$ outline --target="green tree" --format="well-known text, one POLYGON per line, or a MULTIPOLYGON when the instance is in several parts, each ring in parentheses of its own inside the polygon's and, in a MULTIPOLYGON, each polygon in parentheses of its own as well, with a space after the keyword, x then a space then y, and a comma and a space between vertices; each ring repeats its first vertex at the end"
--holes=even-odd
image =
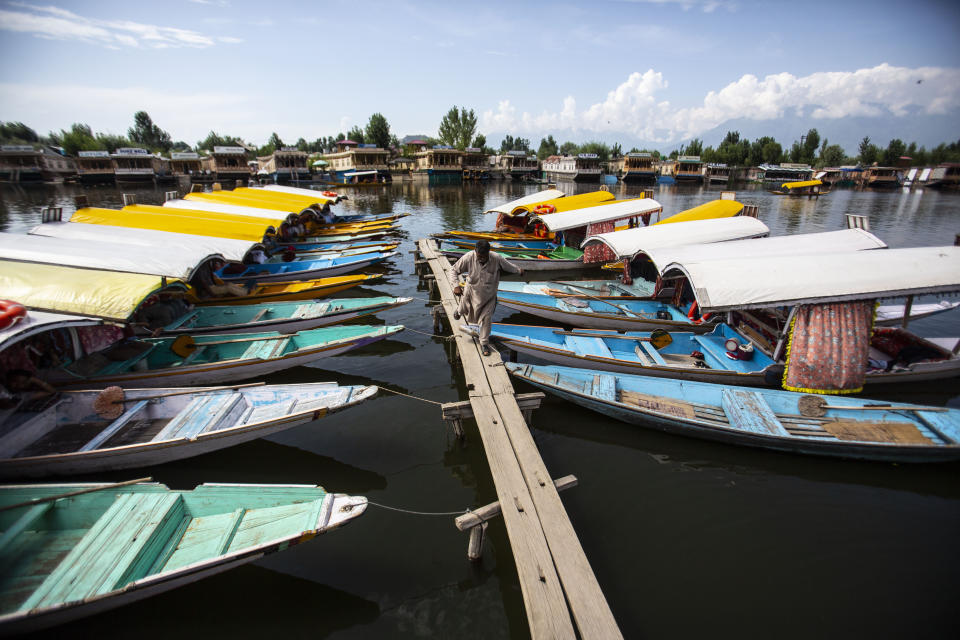
POLYGON ((541 139, 537 153, 537 157, 542 160, 552 155, 557 155, 559 151, 558 145, 552 135, 548 135, 547 138, 543 138, 541 139))
POLYGON ((888 144, 887 149, 882 154, 881 161, 884 166, 892 166, 896 165, 900 157, 906 155, 906 145, 901 139, 892 139, 888 144))
POLYGON ((573 155, 579 152, 579 145, 571 141, 567 141, 562 144, 559 149, 559 153, 562 155, 573 155))
POLYGON ((62 130, 58 133, 51 132, 50 137, 52 142, 57 145, 62 147, 67 155, 75 156, 78 151, 97 150, 105 150, 106 147, 100 145, 94 136, 92 130, 88 125, 80 123, 74 123, 69 130, 62 130))
POLYGON ((107 133, 98 132, 96 135, 96 144, 98 149, 105 149, 113 153, 115 152, 117 148, 126 147, 130 147, 135 143, 123 136, 107 133))
POLYGON ((391 148, 399 150, 401 146, 399 139, 396 135, 392 134, 390 136, 389 143, 391 148))
POLYGON ((760 158, 763 163, 773 164, 781 162, 783 151, 781 145, 771 137, 766 137, 766 139, 760 150, 760 158))
POLYGON ((366 143, 364 131, 358 126, 353 126, 347 134, 347 139, 351 140, 360 144, 364 144, 366 143))
POLYGON ((233 136, 222 136, 211 130, 205 139, 197 142, 196 148, 198 151, 203 150, 212 151, 215 146, 239 146, 243 143, 240 138, 233 136))
POLYGON ((147 112, 143 111, 139 111, 134 114, 134 126, 128 129, 128 139, 134 143, 153 151, 161 151, 165 152, 169 151, 172 145, 172 141, 170 135, 153 122, 147 112))
POLYGON ((295 146, 299 151, 310 152, 314 150, 311 148, 311 144, 306 141, 303 137, 300 137, 295 144, 295 146))
POLYGON ((880 152, 879 148, 871 143, 869 136, 865 136, 860 143, 859 148, 859 162, 863 165, 870 165, 877 161, 880 152))
POLYGON ((450 145, 461 150, 469 146, 476 131, 477 118, 473 109, 468 110, 464 107, 453 106, 442 119, 438 131, 438 136, 442 143, 450 145))
POLYGON ((820 137, 816 128, 811 128, 803 139, 801 147, 801 158, 800 162, 804 162, 810 165, 813 165, 815 161, 816 152, 820 144, 820 137))
POLYGON ((703 143, 701 139, 693 138, 686 147, 681 146, 680 155, 695 156, 700 156, 703 151, 703 143))
POLYGON ((486 145, 486 139, 485 135, 481 134, 477 134, 473 140, 470 146, 476 148, 483 149, 486 145))
POLYGON ((589 153, 596 154, 600 160, 600 161, 605 162, 609 160, 611 156, 611 148, 605 143, 597 141, 589 141, 579 146, 578 153, 589 153))
POLYGON ((819 159, 818 166, 823 167, 836 167, 844 164, 846 157, 844 149, 839 145, 827 145, 821 148, 819 159))
POLYGON ((376 144, 378 148, 387 149, 390 145, 390 127, 387 120, 380 112, 371 115, 366 126, 364 137, 366 142, 376 144))
POLYGON ((0 142, 11 144, 32 144, 40 141, 38 134, 31 128, 21 122, 0 122, 0 142))

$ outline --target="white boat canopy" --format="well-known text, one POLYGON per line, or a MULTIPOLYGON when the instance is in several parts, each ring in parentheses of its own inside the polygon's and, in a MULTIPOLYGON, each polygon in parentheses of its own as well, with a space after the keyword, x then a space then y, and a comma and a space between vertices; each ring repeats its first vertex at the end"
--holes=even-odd
POLYGON ((701 310, 705 312, 854 300, 877 299, 960 291, 960 247, 944 246, 849 252, 817 255, 814 260, 808 255, 777 256, 702 261, 673 262, 663 268, 663 278, 683 275, 688 278, 701 310))
POLYGON ((624 219, 645 214, 650 214, 662 210, 662 206, 656 200, 645 198, 635 198, 597 206, 554 213, 541 216, 534 216, 533 219, 542 222, 550 232, 562 231, 598 223, 624 219))
POLYGON ((226 213, 258 218, 285 218, 284 214, 291 214, 298 215, 303 212, 313 211, 308 207, 296 211, 292 206, 289 211, 270 209, 224 203, 197 199, 197 200, 170 199, 164 202, 163 207, 220 213, 226 213))
POLYGON ((515 208, 524 206, 558 198, 566 196, 564 192, 554 189, 549 189, 543 191, 537 192, 487 210, 485 213, 500 213, 506 215, 510 215, 515 208))
POLYGON ((192 251, 197 255, 211 255, 218 254, 229 260, 242 261, 247 252, 260 245, 251 241, 209 236, 201 236, 154 230, 69 222, 50 222, 36 226, 28 232, 30 235, 86 241, 133 245, 140 247, 162 248, 174 247, 192 251))
POLYGON ((581 244, 581 248, 592 242, 599 242, 607 245, 619 259, 632 258, 640 254, 662 247, 672 247, 688 244, 718 242, 765 236, 769 234, 769 228, 756 218, 741 216, 734 217, 693 221, 616 231, 587 237, 581 244))
POLYGON ((54 328, 99 325, 103 321, 97 318, 39 311, 29 310, 26 317, 12 325, 0 330, 0 350, 6 349, 22 340, 54 328))
POLYGON ((188 280, 198 266, 209 260, 223 257, 218 254, 203 253, 170 245, 149 248, 141 245, 131 245, 20 234, 0 233, 0 258, 11 261, 36 263, 130 273, 143 274, 188 280))
POLYGON ((820 254, 887 248, 887 244, 869 232, 859 228, 817 233, 803 234, 719 242, 657 247, 647 250, 646 254, 658 268, 673 263, 695 262, 741 258, 752 258, 783 255, 803 255, 814 256, 820 254))
POLYGON ((345 177, 366 176, 371 175, 377 175, 379 171, 373 170, 368 170, 364 171, 356 171, 346 172, 342 175, 345 177))
POLYGON ((305 196, 328 202, 332 204, 339 202, 341 198, 339 195, 332 197, 323 195, 321 191, 273 184, 275 185, 264 185, 262 189, 275 192, 288 194, 305 196))

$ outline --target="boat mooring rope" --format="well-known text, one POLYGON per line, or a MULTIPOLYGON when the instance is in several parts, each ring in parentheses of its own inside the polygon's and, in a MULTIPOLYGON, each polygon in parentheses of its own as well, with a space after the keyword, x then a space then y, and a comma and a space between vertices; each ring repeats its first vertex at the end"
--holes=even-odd
POLYGON ((382 386, 378 386, 378 390, 386 391, 398 395, 428 403, 440 406, 442 406, 444 403, 439 402, 420 397, 407 394, 387 388, 382 386))
POLYGON ((428 512, 418 511, 389 506, 370 501, 368 499, 367 504, 370 505, 375 506, 389 510, 413 515, 436 516, 460 516, 471 512, 470 508, 459 511, 443 512, 428 512))
POLYGON ((453 340, 457 336, 451 335, 447 336, 429 333, 417 330, 407 326, 405 326, 404 329, 412 332, 431 337, 438 338, 445 340, 453 340))

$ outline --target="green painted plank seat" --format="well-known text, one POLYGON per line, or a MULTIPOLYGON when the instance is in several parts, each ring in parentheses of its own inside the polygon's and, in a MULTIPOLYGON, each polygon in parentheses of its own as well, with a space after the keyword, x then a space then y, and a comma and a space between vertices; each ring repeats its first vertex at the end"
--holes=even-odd
POLYGON ((759 392, 726 388, 722 390, 721 406, 731 426, 741 430, 764 435, 790 436, 766 401, 759 392))
POLYGON ((85 599, 117 589, 146 575, 163 549, 168 546, 169 537, 177 531, 186 517, 184 503, 180 493, 121 493, 19 609, 26 610, 85 599))
POLYGON ((120 416, 112 422, 104 429, 82 447, 78 451, 89 451, 97 449, 117 433, 125 426, 141 411, 149 404, 150 400, 142 400, 135 403, 120 416))
POLYGON ((201 433, 216 430, 242 400, 244 396, 238 392, 226 392, 209 394, 194 398, 151 440, 156 441, 181 438, 192 439, 201 433))
POLYGON ((288 336, 287 338, 272 340, 260 340, 252 342, 243 353, 240 359, 244 360, 249 359, 270 359, 282 354, 290 340, 288 336))

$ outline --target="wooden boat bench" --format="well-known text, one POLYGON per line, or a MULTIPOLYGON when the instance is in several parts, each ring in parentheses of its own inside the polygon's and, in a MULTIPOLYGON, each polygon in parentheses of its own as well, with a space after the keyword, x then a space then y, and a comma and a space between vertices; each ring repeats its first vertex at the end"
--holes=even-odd
POLYGON ((262 340, 251 343, 240 357, 241 360, 252 359, 268 359, 276 357, 282 353, 290 341, 289 337, 273 340, 262 340))
POLYGON ((104 375, 131 370, 135 367, 137 363, 143 360, 156 348, 156 344, 152 344, 147 348, 142 350, 132 357, 122 360, 113 362, 107 365, 98 371, 96 375, 104 375))
POLYGON ((573 351, 582 353, 586 355, 612 359, 614 356, 602 338, 593 337, 571 336, 566 336, 566 341, 573 351))
POLYGON ((141 411, 150 403, 150 400, 140 400, 127 409, 123 414, 113 421, 104 429, 77 451, 90 451, 98 448, 108 441, 111 437, 117 433, 125 426, 141 411))
POLYGON ((81 600, 113 590, 145 575, 158 563, 162 561, 168 540, 187 518, 182 496, 178 494, 145 492, 121 494, 105 511, 20 608, 22 610, 81 600))
POLYGON ((243 398, 243 394, 235 391, 221 393, 213 393, 194 398, 173 418, 150 441, 159 441, 182 438, 192 439, 200 434, 215 430, 239 405, 243 398))
POLYGON ((729 423, 732 427, 763 435, 771 435, 789 437, 790 433, 786 430, 761 394, 757 392, 728 388, 722 390, 721 406, 728 419, 729 423))

